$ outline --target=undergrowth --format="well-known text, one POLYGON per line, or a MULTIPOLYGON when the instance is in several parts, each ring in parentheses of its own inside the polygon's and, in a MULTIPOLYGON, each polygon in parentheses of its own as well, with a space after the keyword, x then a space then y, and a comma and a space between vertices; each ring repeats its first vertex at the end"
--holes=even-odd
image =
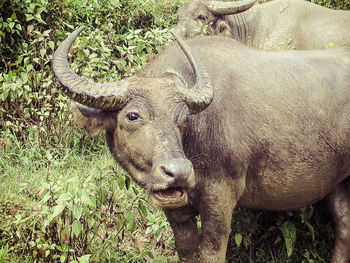
POLYGON ((0 262, 176 262, 172 233, 161 211, 152 209, 143 193, 115 163, 107 150, 102 137, 88 139, 84 131, 74 126, 72 114, 69 110, 67 97, 61 93, 57 82, 53 77, 50 67, 53 52, 69 32, 81 25, 88 27, 75 44, 70 62, 74 70, 81 75, 95 81, 113 81, 132 75, 146 64, 170 42, 170 34, 166 26, 176 20, 175 11, 181 1, 99 1, 59 1, 15 0, 1 2, 0 37, 2 44, 0 48, 0 99, 1 103, 0 114, 0 262))
MULTIPOLYGON (((17 153, 15 160, 10 158, 1 163, 3 171, 1 177, 0 194, 0 262, 153 262, 176 262, 172 234, 162 212, 152 208, 140 187, 133 183, 127 174, 116 165, 103 142, 98 142, 102 137, 95 139, 94 145, 75 146, 75 150, 60 153, 50 148, 36 155, 44 155, 33 160, 33 152, 24 146, 12 150, 17 153)), ((31 145, 35 149, 35 145, 31 145)))

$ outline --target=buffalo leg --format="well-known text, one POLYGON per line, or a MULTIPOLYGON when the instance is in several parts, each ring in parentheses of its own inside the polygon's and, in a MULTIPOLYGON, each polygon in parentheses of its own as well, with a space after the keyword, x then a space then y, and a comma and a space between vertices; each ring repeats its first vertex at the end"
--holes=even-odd
POLYGON ((205 191, 201 198, 199 210, 202 222, 202 229, 200 245, 200 263, 224 263, 226 255, 227 245, 231 228, 232 213, 238 199, 237 193, 243 192, 241 190, 233 191, 234 188, 241 184, 238 182, 235 186, 234 180, 230 181, 222 180, 209 181, 205 188, 205 191))
POLYGON ((336 233, 334 249, 332 257, 332 263, 348 263, 350 259, 350 180, 348 179, 339 184, 335 190, 328 195, 327 200, 332 214, 336 229, 336 233))
POLYGON ((196 214, 195 210, 189 207, 181 207, 183 208, 171 209, 165 209, 164 211, 171 226, 175 237, 175 245, 181 262, 191 263, 198 262, 198 254, 199 240, 200 240, 198 231, 196 217, 195 219, 196 214))

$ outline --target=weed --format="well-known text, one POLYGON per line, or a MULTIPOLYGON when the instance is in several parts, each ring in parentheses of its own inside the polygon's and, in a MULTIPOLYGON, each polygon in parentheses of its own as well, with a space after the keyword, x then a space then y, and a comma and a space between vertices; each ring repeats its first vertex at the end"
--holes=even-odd
MULTIPOLYGON (((109 262, 108 258, 129 260, 139 258, 139 262, 165 257, 174 258, 173 236, 162 212, 152 209, 140 188, 131 181, 127 174, 116 165, 110 155, 105 145, 100 153, 85 152, 81 155, 68 153, 69 157, 62 157, 47 151, 46 164, 28 170, 30 163, 18 165, 8 169, 2 180, 8 189, 0 200, 0 229, 1 233, 0 246, 5 248, 8 243, 10 256, 23 255, 22 260, 28 260, 50 262, 78 262, 89 259, 89 262, 109 262)), ((21 156, 22 161, 27 157, 21 156)))

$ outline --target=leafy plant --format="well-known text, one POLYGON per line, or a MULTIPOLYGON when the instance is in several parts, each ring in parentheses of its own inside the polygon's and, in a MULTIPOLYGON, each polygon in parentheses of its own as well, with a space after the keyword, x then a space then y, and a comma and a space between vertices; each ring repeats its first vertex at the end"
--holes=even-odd
POLYGON ((0 110, 0 130, 9 130, 26 143, 29 129, 37 131, 42 145, 52 144, 63 148, 73 143, 64 141, 59 138, 75 138, 71 134, 61 136, 64 127, 72 125, 70 113, 67 109, 67 97, 63 96, 51 72, 50 63, 54 51, 61 40, 66 37, 65 31, 71 32, 75 27, 84 24, 88 26, 86 33, 91 34, 78 41, 78 56, 74 56, 73 68, 94 80, 110 80, 119 79, 133 74, 149 61, 170 39, 170 35, 167 29, 155 28, 156 22, 155 17, 170 15, 180 2, 164 1, 162 5, 153 1, 144 2, 138 1, 101 0, 87 1, 71 1, 7 0, 2 3, 0 25, 0 39, 3 44, 0 48, 0 68, 4 70, 0 74, 0 100, 3 106, 0 110), (144 16, 148 17, 146 26, 142 24, 136 25, 136 17, 130 17, 130 12, 141 6, 146 7, 141 9, 143 13, 139 20, 145 21, 144 16), (148 27, 144 30, 136 26, 148 27), (75 69, 75 63, 80 66, 75 69))
POLYGON ((334 240, 334 236, 331 222, 329 217, 324 214, 322 206, 316 205, 313 210, 306 209, 301 212, 272 212, 254 211, 247 209, 239 208, 234 216, 232 224, 232 235, 231 233, 227 254, 228 262, 303 262, 328 262, 331 254, 334 240), (310 219, 311 211, 315 211, 310 219))
POLYGON ((317 4, 325 6, 329 8, 341 9, 348 10, 350 9, 350 0, 310 0, 313 2, 317 4))
POLYGON ((22 174, 15 179, 9 168, 2 179, 7 188, 4 192, 4 199, 0 198, 0 230, 1 234, 0 247, 9 244, 11 249, 7 257, 13 257, 20 262, 27 260, 41 262, 70 262, 88 260, 92 262, 111 262, 106 259, 115 258, 115 262, 126 262, 132 259, 135 262, 145 262, 145 258, 149 260, 174 257, 174 251, 173 236, 162 212, 151 208, 144 194, 114 162, 108 153, 108 149, 104 146, 101 153, 91 153, 85 152, 81 155, 71 155, 63 157, 52 152, 46 152, 47 167, 40 166, 32 170, 27 171, 27 166, 20 173, 16 167, 13 172, 22 174), (20 261, 15 255, 25 255, 20 261), (165 254, 165 247, 169 248, 165 254))
POLYGON ((11 250, 8 245, 8 244, 5 245, 0 248, 0 263, 4 263, 9 261, 7 261, 8 259, 10 250, 11 250))
POLYGON ((282 233, 282 237, 283 236, 286 249, 288 257, 290 257, 294 249, 294 247, 296 240, 296 228, 294 224, 289 221, 286 221, 279 227, 282 233))

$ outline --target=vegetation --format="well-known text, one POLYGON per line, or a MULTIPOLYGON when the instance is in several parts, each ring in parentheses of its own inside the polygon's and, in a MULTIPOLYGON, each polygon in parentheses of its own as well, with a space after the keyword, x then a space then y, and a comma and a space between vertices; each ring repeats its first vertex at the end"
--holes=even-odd
MULTIPOLYGON (((176 9, 186 1, 182 0, 49 0, 0 0, 0 166, 0 262, 179 262, 174 250, 174 240, 169 226, 162 212, 152 208, 143 192, 114 162, 107 149, 102 136, 92 139, 87 138, 85 132, 74 125, 72 115, 68 107, 68 100, 60 91, 50 69, 50 63, 54 50, 69 32, 81 25, 87 25, 86 29, 73 46, 70 62, 75 71, 90 79, 104 81, 113 81, 132 75, 155 57, 171 40, 169 28, 176 23, 176 9)), ((235 215, 228 253, 228 261, 251 262, 328 262, 334 236, 331 223, 322 213, 322 209, 315 209, 314 215, 308 220, 307 212, 281 213, 271 213, 239 209, 235 215)), ((350 0, 314 0, 319 4, 345 9, 350 7, 350 0)))
POLYGON ((310 1, 320 5, 325 6, 329 8, 340 9, 349 10, 350 8, 350 0, 312 0, 310 1))
POLYGON ((175 22, 177 9, 181 1, 119 1, 115 0, 73 1, 12 0, 1 2, 0 35, 0 84, 0 172, 1 176, 0 193, 0 262, 155 262, 176 261, 172 234, 162 212, 151 208, 142 192, 114 162, 107 150, 102 137, 88 139, 83 130, 75 127, 71 113, 68 108, 68 99, 60 91, 50 69, 50 61, 57 46, 69 32, 81 25, 86 25, 87 29, 75 43, 71 61, 74 70, 93 80, 113 81, 133 74, 155 56, 170 40, 169 27, 175 22))

